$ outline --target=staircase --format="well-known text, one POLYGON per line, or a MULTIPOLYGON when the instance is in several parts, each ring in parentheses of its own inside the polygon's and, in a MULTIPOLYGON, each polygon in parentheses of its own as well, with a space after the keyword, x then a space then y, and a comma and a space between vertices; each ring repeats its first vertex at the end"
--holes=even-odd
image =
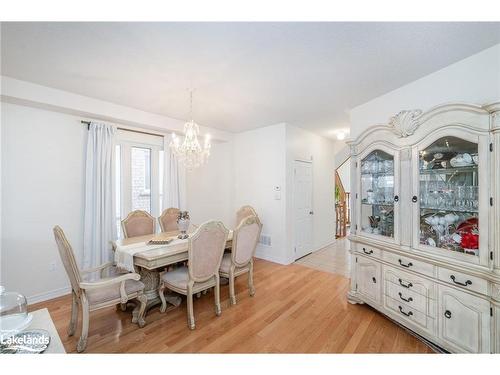
POLYGON ((345 191, 343 184, 337 171, 335 173, 335 193, 336 229, 336 238, 346 237, 347 233, 347 226, 350 225, 350 193, 345 191))

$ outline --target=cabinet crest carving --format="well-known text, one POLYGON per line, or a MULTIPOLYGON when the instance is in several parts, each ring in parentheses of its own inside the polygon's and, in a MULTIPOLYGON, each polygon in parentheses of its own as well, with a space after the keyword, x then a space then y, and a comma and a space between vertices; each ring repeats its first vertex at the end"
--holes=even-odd
POLYGON ((406 137, 411 136, 415 132, 419 125, 418 117, 422 114, 422 110, 416 109, 418 110, 405 110, 401 111, 390 119, 389 125, 394 133, 399 137, 406 137))

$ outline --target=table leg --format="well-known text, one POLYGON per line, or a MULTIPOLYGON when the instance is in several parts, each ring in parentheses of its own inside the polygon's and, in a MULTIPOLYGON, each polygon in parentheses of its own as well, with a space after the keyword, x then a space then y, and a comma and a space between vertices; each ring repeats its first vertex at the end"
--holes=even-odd
MULTIPOLYGON (((161 303, 161 301, 158 293, 158 289, 160 282, 160 275, 159 271, 155 270, 150 270, 143 268, 139 268, 138 272, 141 276, 141 281, 145 284, 144 293, 147 299, 146 311, 153 307, 161 303)), ((181 297, 172 293, 167 293, 165 296, 166 301, 172 305, 176 307, 180 305, 181 301, 181 297)))

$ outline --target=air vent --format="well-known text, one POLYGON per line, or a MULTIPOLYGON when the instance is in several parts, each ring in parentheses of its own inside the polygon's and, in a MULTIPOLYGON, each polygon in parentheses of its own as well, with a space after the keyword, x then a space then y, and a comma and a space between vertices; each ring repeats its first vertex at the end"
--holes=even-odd
POLYGON ((260 237, 259 243, 266 246, 271 246, 271 236, 262 234, 260 237))

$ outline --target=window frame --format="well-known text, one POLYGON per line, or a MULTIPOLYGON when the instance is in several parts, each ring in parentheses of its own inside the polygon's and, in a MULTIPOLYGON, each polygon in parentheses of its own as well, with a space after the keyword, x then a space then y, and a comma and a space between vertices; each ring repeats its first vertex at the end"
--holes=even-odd
MULTIPOLYGON (((115 202, 120 208, 120 221, 124 219, 132 210, 132 175, 131 152, 133 147, 150 149, 150 214, 154 217, 159 217, 161 213, 160 200, 160 184, 164 182, 159 181, 160 176, 159 169, 160 164, 159 159, 160 155, 160 151, 163 151, 163 137, 151 135, 125 130, 118 130, 115 145, 120 145, 120 186, 116 186, 115 189, 120 189, 120 202, 115 202)), ((117 233, 118 239, 122 236, 121 232, 117 233)), ((118 162, 114 161, 114 167, 116 168, 118 162)), ((115 193, 114 199, 117 198, 115 193)))

